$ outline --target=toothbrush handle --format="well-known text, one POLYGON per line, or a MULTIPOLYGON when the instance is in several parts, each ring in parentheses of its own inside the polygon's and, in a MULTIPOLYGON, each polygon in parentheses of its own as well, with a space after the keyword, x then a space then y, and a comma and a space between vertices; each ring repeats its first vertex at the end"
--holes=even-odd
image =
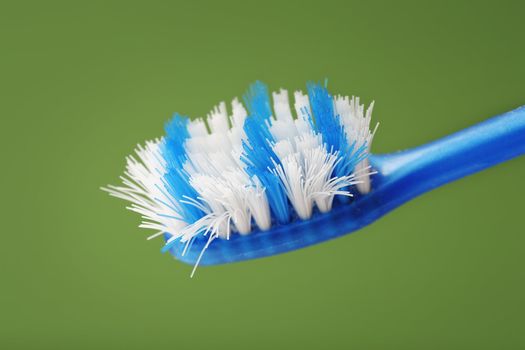
POLYGON ((396 200, 392 197, 388 200, 398 203, 390 203, 396 206, 418 195, 442 185, 521 155, 525 153, 525 105, 514 110, 492 118, 473 126, 433 142, 412 149, 391 154, 371 156, 371 162, 380 175, 376 180, 377 184, 381 187, 383 196, 397 196, 396 200))

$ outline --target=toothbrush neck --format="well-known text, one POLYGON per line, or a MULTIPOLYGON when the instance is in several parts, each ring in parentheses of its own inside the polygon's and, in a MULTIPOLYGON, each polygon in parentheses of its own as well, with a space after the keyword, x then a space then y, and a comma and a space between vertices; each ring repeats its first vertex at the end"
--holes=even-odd
POLYGON ((525 105, 514 110, 488 120, 433 142, 405 151, 384 155, 371 155, 371 162, 379 173, 376 184, 386 196, 402 196, 396 200, 398 205, 418 195, 445 184, 495 165, 518 156, 525 154, 525 105))

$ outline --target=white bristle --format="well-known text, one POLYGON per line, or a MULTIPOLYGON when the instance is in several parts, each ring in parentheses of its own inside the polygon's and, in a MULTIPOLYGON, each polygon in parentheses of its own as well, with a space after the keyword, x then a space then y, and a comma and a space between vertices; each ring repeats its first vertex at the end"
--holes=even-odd
POLYGON ((192 120, 188 125, 188 131, 190 135, 191 138, 194 138, 204 136, 208 134, 204 120, 200 118, 199 118, 192 120))
POLYGON ((233 127, 242 128, 244 124, 244 120, 246 119, 247 115, 246 109, 244 107, 239 101, 237 98, 234 98, 232 102, 232 114, 231 118, 233 127))
POLYGON ((254 220, 258 227, 262 230, 268 230, 271 225, 271 219, 270 210, 267 197, 265 193, 265 189, 262 186, 258 178, 254 176, 251 180, 253 185, 246 187, 247 197, 246 201, 254 220))
POLYGON ((211 133, 220 133, 224 134, 229 130, 228 119, 225 102, 222 102, 212 110, 208 116, 207 120, 211 131, 211 133))
POLYGON ((299 135, 303 135, 308 133, 312 130, 309 122, 308 117, 312 115, 310 104, 309 100, 307 95, 303 94, 302 91, 295 91, 294 94, 295 103, 294 105, 297 115, 297 120, 295 120, 296 128, 299 135))
POLYGON ((293 118, 290 107, 289 103, 288 94, 287 90, 282 89, 278 92, 273 92, 272 94, 274 102, 273 107, 274 105, 275 118, 277 121, 288 122, 292 122, 293 118))
MULTIPOLYGON (((360 103, 359 97, 352 96, 350 100, 348 96, 336 96, 334 99, 334 105, 336 112, 340 117, 340 121, 345 130, 349 144, 353 144, 355 141, 355 148, 356 150, 366 143, 367 151, 369 153, 374 133, 377 127, 375 127, 374 132, 370 132, 370 125, 374 102, 372 102, 364 114, 364 105, 360 103)), ((356 186, 361 193, 368 193, 370 190, 370 177, 363 177, 360 182, 356 186)), ((369 165, 368 159, 365 159, 356 166, 356 171, 366 169, 369 165)))
POLYGON ((309 100, 308 95, 304 95, 302 91, 295 91, 294 94, 295 103, 294 106, 299 120, 300 119, 304 119, 306 115, 311 115, 311 109, 309 100))
POLYGON ((140 227, 168 233, 174 236, 178 236, 180 230, 188 225, 178 217, 179 205, 163 188, 163 177, 165 173, 165 162, 159 152, 159 145, 161 140, 146 141, 145 147, 138 145, 135 151, 138 159, 132 156, 127 157, 127 162, 125 176, 122 178, 123 186, 112 186, 110 185, 102 189, 109 192, 112 196, 127 200, 133 204, 127 208, 142 215, 143 219, 140 227))

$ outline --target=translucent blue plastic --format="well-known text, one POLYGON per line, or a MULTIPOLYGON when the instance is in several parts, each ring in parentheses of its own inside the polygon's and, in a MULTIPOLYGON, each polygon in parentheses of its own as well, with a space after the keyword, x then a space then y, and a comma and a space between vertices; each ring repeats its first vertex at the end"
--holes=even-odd
MULTIPOLYGON (((304 221, 298 219, 285 225, 274 225, 271 230, 256 232, 246 236, 235 234, 229 240, 215 239, 203 255, 200 265, 220 264, 269 256, 297 249, 318 243, 350 233, 371 223, 414 197, 447 183, 521 155, 525 153, 525 106, 517 109, 436 141, 413 149, 385 155, 371 155, 370 160, 373 167, 378 173, 372 177, 372 190, 368 195, 359 196, 349 203, 336 203, 331 211, 326 214, 317 213, 311 219, 304 221)), ((179 243, 173 246, 170 251, 180 261, 194 265, 208 238, 202 237, 193 242, 191 248, 182 256, 184 245, 179 243)))

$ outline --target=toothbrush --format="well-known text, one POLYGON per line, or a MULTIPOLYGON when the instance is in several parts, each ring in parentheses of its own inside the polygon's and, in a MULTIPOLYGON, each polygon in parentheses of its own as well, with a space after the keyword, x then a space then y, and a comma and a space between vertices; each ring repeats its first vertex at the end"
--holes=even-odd
POLYGON ((112 195, 131 202, 129 209, 143 215, 140 227, 157 230, 150 238, 163 236, 166 242, 162 250, 170 252, 177 260, 194 265, 192 277, 197 266, 228 263, 274 255, 312 245, 353 232, 371 223, 412 198, 452 181, 521 155, 525 153, 525 106, 516 109, 441 139, 419 147, 386 155, 368 154, 376 128, 370 129, 373 102, 366 110, 356 97, 333 96, 321 84, 308 84, 308 96, 299 91, 294 93, 296 117, 292 114, 286 89, 273 93, 273 111, 266 85, 256 81, 244 97, 246 108, 235 98, 232 103, 232 115, 228 117, 225 104, 221 103, 204 119, 190 120, 177 114, 166 126, 166 136, 137 147, 138 160, 130 155, 122 185, 103 188, 112 195))

